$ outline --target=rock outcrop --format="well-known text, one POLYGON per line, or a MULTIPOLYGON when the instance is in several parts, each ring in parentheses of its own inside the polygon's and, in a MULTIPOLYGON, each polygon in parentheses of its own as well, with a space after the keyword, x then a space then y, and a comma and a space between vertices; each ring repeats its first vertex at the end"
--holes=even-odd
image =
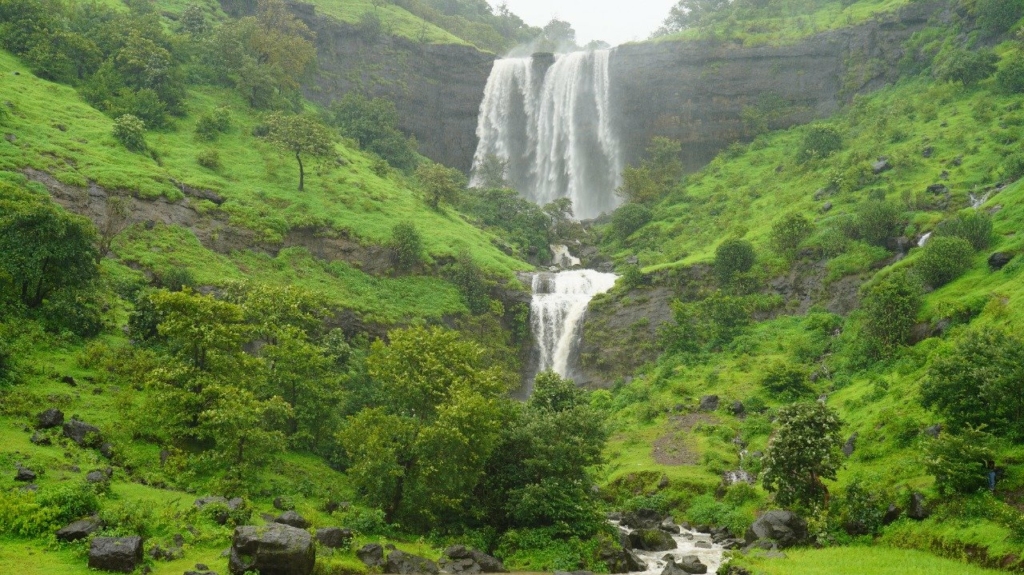
POLYGON ((312 537, 307 531, 279 523, 273 523, 263 526, 242 526, 235 529, 230 553, 229 568, 232 575, 242 575, 249 571, 258 572, 262 575, 309 575, 314 569, 316 555, 312 537))
POLYGON ((779 548, 784 548, 799 544, 805 541, 808 535, 806 522, 793 512, 782 510, 773 510, 765 513, 756 520, 747 531, 745 539, 750 544, 763 540, 769 540, 775 542, 779 548))
POLYGON ((131 537, 97 537, 91 540, 88 558, 88 566, 92 569, 107 571, 129 573, 133 572, 143 559, 143 553, 142 538, 137 536, 131 537))
POLYGON ((454 574, 459 573, 473 574, 478 573, 507 573, 508 571, 500 560, 480 551, 467 548, 462 545, 457 545, 446 548, 439 561, 439 566, 442 573, 454 574))

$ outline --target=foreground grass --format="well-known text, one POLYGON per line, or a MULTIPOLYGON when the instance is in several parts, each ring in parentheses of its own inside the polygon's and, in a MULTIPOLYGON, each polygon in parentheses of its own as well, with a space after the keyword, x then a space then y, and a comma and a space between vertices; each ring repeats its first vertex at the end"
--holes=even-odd
POLYGON ((735 559, 733 563, 747 568, 757 575, 975 575, 993 575, 1000 572, 933 556, 920 551, 896 549, 881 547, 841 547, 837 548, 786 550, 786 558, 773 559, 753 557, 742 557, 735 559))

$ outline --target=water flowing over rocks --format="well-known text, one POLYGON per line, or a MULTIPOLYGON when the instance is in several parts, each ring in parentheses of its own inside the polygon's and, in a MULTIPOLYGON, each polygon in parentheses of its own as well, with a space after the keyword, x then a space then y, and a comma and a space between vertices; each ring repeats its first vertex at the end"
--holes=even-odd
MULTIPOLYGON (((646 575, 671 575, 681 573, 715 573, 723 562, 723 546, 714 542, 712 534, 699 532, 681 527, 679 533, 673 534, 663 530, 657 529, 673 540, 675 547, 669 550, 651 551, 634 549, 633 553, 638 560, 644 563, 645 567, 637 572, 646 575), (706 569, 701 571, 699 565, 706 569)), ((649 518, 657 514, 648 510, 627 515, 645 525, 650 524, 649 518)), ((630 542, 637 531, 616 521, 611 521, 630 542)), ((653 525, 661 525, 663 518, 658 516, 653 525)))

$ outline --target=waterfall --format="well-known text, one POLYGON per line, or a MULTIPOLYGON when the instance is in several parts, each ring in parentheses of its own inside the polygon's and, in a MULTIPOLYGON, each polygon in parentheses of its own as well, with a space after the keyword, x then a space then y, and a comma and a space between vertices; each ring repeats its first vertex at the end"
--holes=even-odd
POLYGON ((616 208, 618 200, 614 193, 621 183, 622 162, 619 142, 614 127, 610 102, 609 62, 610 50, 558 54, 550 63, 550 56, 540 54, 527 58, 509 58, 496 60, 486 86, 478 121, 477 134, 479 142, 474 158, 472 185, 479 186, 482 182, 481 167, 491 155, 506 162, 508 183, 523 196, 542 205, 564 196, 572 200, 575 215, 586 220, 616 208))
POLYGON ((552 370, 564 377, 570 377, 572 355, 576 350, 585 313, 592 298, 611 289, 615 282, 617 275, 584 269, 551 273, 539 273, 534 275, 532 281, 531 326, 539 354, 537 372, 552 370))
MULTIPOLYGON (((707 568, 707 573, 717 573, 719 567, 728 560, 724 556, 724 549, 722 545, 713 542, 710 535, 692 530, 681 528, 678 534, 670 533, 676 544, 676 548, 667 552, 665 551, 655 552, 639 550, 632 551, 647 567, 644 571, 634 572, 643 575, 662 575, 670 556, 674 561, 679 562, 686 556, 696 556, 707 568)), ((622 534, 627 535, 633 530, 615 521, 610 521, 622 534)))

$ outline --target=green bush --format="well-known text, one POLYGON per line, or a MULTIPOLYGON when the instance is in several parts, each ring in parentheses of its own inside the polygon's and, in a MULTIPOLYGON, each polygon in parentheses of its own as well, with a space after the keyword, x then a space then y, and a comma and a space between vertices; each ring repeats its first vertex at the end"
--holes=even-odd
POLYGON ((230 129, 231 125, 230 113, 226 107, 220 107, 212 111, 201 115, 198 119, 195 128, 195 132, 197 139, 204 141, 213 141, 217 139, 221 133, 225 133, 230 129))
POLYGON ((803 162, 816 158, 825 158, 842 149, 843 145, 843 135, 839 128, 828 124, 823 125, 819 124, 811 127, 805 135, 798 156, 798 161, 803 162))
POLYGON ((128 149, 135 152, 145 152, 148 148, 145 139, 145 124, 142 120, 135 116, 130 114, 124 114, 115 119, 112 134, 114 138, 128 149))
POLYGON ((921 289, 915 279, 905 272, 894 272, 876 285, 868 289, 864 295, 862 306, 864 317, 866 334, 876 350, 883 355, 890 355, 909 341, 920 305, 921 289))
POLYGON ((928 285, 937 288, 957 278, 971 267, 974 251, 970 242, 959 237, 935 237, 926 243, 920 258, 916 263, 915 270, 928 285))
POLYGON ((813 223, 801 214, 797 213, 789 213, 773 225, 771 235, 771 242, 776 251, 783 255, 792 256, 800 246, 813 232, 813 223))
POLYGON ((854 226, 855 235, 873 245, 883 247, 887 247, 891 240, 902 233, 904 226, 904 212, 900 207, 891 202, 873 200, 869 200, 860 204, 855 215, 854 226))
POLYGON ((628 265, 623 269, 619 279, 624 289, 631 290, 641 286, 647 283, 647 279, 638 265, 628 265))
POLYGON ((700 525, 710 525, 728 527, 732 533, 745 533, 754 518, 748 516, 728 503, 716 500, 712 495, 698 495, 692 500, 685 513, 685 517, 690 523, 700 525))
POLYGON ((92 486, 83 482, 65 482, 41 489, 36 496, 36 503, 43 507, 55 510, 54 522, 61 526, 83 517, 96 513, 100 507, 99 500, 92 486))
POLYGON ((747 298, 728 295, 719 290, 699 302, 687 303, 676 301, 672 303, 673 316, 674 322, 665 324, 661 329, 661 337, 664 347, 671 352, 694 353, 716 349, 734 340, 751 321, 750 305, 747 298))
POLYGON ((421 263, 424 253, 422 236, 414 224, 410 222, 400 222, 392 228, 390 247, 392 252, 392 260, 395 267, 401 271, 408 271, 421 263))
POLYGON ((792 401, 812 391, 808 383, 808 375, 805 370, 793 365, 783 362, 776 362, 767 368, 760 380, 760 385, 775 396, 788 401, 792 401))
POLYGON ((371 99, 354 92, 350 92, 332 104, 329 109, 329 122, 340 130, 343 136, 356 140, 361 148, 378 155, 395 168, 405 171, 409 171, 415 168, 419 161, 416 151, 416 140, 408 138, 398 130, 398 113, 394 103, 384 98, 375 98, 371 99))
POLYGON ((839 517, 843 528, 848 534, 856 536, 877 534, 883 525, 883 521, 887 506, 877 490, 866 488, 859 479, 855 479, 846 486, 838 497, 834 499, 830 514, 839 517))
POLYGON ((1012 182, 1021 179, 1024 175, 1024 154, 1012 154, 1005 159, 1001 169, 1002 177, 1008 182, 1012 182))
POLYGON ((181 266, 174 266, 158 272, 157 277, 160 287, 175 292, 181 291, 187 288, 194 289, 198 285, 193 274, 188 268, 181 266))
POLYGON ((933 237, 957 237, 968 241, 976 251, 987 248, 991 241, 993 230, 992 218, 987 214, 977 210, 972 210, 958 214, 955 218, 941 222, 934 231, 933 237))
POLYGON ((978 83, 993 74, 996 70, 996 64, 999 58, 990 50, 973 51, 962 49, 945 50, 937 56, 933 69, 934 76, 940 80, 959 83, 968 86, 978 83))
POLYGON ((214 149, 207 149, 199 153, 196 158, 197 163, 201 166, 210 170, 217 171, 222 168, 222 162, 218 151, 214 149))
POLYGON ((717 277, 722 284, 728 284, 736 274, 749 271, 757 258, 752 244, 746 240, 738 239, 727 239, 717 247, 713 266, 717 277))
POLYGON ((612 229, 619 238, 625 239, 646 224, 652 219, 652 214, 650 209, 644 205, 637 203, 631 202, 625 204, 617 209, 612 215, 612 229))
POLYGON ((453 263, 445 267, 444 277, 456 286, 462 294, 468 309, 475 315, 486 313, 490 308, 490 286, 485 273, 473 260, 469 252, 461 252, 453 263))
POLYGON ((1024 92, 1024 53, 1018 50, 1013 52, 1008 56, 1006 61, 996 74, 996 79, 1000 88, 1005 92, 1014 94, 1024 92))
POLYGON ((66 330, 80 337, 92 337, 97 335, 103 330, 102 311, 102 305, 97 292, 90 289, 64 289, 56 292, 46 299, 38 310, 38 314, 49 331, 58 333, 66 330))
POLYGON ((996 36, 1007 31, 1019 21, 1024 14, 1024 0, 977 0, 974 6, 974 11, 979 29, 988 37, 996 36))
POLYGON ((988 484, 987 464, 995 458, 994 452, 991 447, 992 439, 990 435, 979 430, 968 428, 957 434, 942 433, 940 437, 929 442, 926 449, 925 467, 928 473, 936 477, 936 487, 941 495, 962 494, 975 493, 986 488, 988 484))

